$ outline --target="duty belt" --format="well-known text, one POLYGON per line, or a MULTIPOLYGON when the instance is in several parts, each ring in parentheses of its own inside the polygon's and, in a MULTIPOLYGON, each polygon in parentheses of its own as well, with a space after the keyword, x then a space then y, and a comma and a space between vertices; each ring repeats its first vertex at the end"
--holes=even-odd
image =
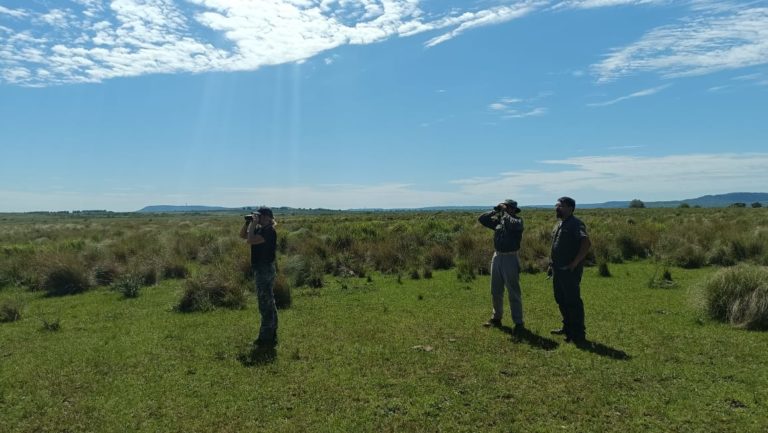
POLYGON ((495 254, 498 255, 516 255, 519 253, 516 251, 505 252, 495 251, 495 254))

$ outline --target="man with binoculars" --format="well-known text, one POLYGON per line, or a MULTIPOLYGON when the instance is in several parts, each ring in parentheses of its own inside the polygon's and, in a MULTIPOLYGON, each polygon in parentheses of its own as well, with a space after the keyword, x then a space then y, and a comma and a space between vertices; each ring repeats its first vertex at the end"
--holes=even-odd
POLYGON ((273 289, 276 272, 275 262, 276 256, 277 235, 274 227, 275 223, 272 210, 267 207, 261 207, 250 215, 245 215, 245 221, 240 231, 239 236, 247 241, 251 250, 251 266, 255 283, 261 320, 259 335, 255 342, 256 346, 263 348, 274 348, 277 344, 277 332, 278 318, 273 289))
POLYGON ((520 332, 524 330, 521 290, 519 282, 520 265, 518 255, 523 233, 523 219, 517 216, 520 211, 515 200, 508 199, 495 206, 493 210, 481 215, 478 220, 482 225, 494 231, 494 253, 491 266, 491 290, 493 310, 492 317, 483 325, 487 327, 501 327, 501 320, 503 313, 503 304, 504 286, 507 287, 512 318, 515 325, 514 332, 520 332))

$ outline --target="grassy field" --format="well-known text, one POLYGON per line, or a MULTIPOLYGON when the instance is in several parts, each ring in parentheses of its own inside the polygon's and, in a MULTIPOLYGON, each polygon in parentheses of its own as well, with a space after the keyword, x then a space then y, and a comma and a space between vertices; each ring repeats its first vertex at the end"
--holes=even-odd
POLYGON ((130 300, 102 287, 78 295, 53 297, 15 287, 0 290, 0 300, 12 299, 24 305, 22 320, 0 325, 0 432, 277 432, 322 431, 611 432, 765 432, 768 421, 768 334, 737 329, 703 318, 695 287, 715 270, 670 268, 676 287, 667 289, 648 288, 648 281, 660 268, 649 260, 610 264, 611 278, 598 277, 596 267, 585 270, 583 289, 590 346, 580 349, 547 332, 560 324, 549 281, 540 273, 521 276, 528 333, 514 337, 509 329, 486 329, 479 326, 491 313, 487 275, 465 282, 457 278, 455 269, 434 272, 434 278, 416 280, 373 272, 368 278, 326 277, 324 288, 294 288, 292 308, 280 311, 280 344, 274 354, 256 356, 248 350, 257 330, 258 312, 252 295, 246 309, 183 314, 173 310, 181 295, 183 282, 169 279, 142 289, 140 296, 130 300), (43 330, 43 320, 60 324, 59 331, 43 330))

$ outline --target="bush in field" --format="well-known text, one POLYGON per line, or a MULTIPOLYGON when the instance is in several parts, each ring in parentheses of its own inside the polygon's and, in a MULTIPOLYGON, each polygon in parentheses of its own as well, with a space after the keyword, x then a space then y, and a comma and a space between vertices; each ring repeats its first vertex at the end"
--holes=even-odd
POLYGON ((53 318, 51 319, 42 317, 44 318, 40 318, 42 325, 42 330, 52 332, 58 332, 61 328, 60 322, 61 322, 60 318, 53 318))
POLYGON ((141 277, 134 275, 126 275, 116 280, 111 286, 113 290, 117 291, 122 294, 126 298, 135 298, 139 296, 143 280, 141 277))
POLYGON ((93 274, 96 285, 102 286, 106 286, 112 284, 118 277, 120 273, 120 270, 116 263, 109 262, 97 264, 93 270, 93 274))
POLYGON ((705 254, 701 247, 694 244, 686 243, 676 250, 670 253, 668 256, 670 263, 683 268, 690 269, 694 269, 702 267, 706 262, 705 254))
POLYGON ((432 269, 441 270, 446 270, 451 268, 454 266, 453 251, 449 246, 435 245, 430 250, 428 256, 427 261, 432 269))
POLYGON ((44 271, 42 282, 42 288, 48 296, 61 296, 81 293, 91 288, 91 284, 88 273, 84 267, 77 263, 72 262, 70 263, 59 263, 44 271))
POLYGON ((184 312, 209 311, 219 307, 234 309, 244 309, 246 306, 247 296, 243 286, 234 281, 224 272, 213 270, 185 281, 185 290, 183 295, 176 308, 177 311, 184 312))
POLYGON ((140 278, 142 282, 142 285, 150 286, 156 284, 158 280, 158 264, 156 259, 150 258, 141 258, 128 265, 131 274, 140 278))
POLYGON ((407 264, 405 253, 400 247, 399 243, 395 239, 387 238, 380 241, 375 248, 371 249, 368 254, 369 259, 374 269, 386 273, 393 273, 401 271, 407 264))
POLYGON ((431 279, 433 276, 433 272, 432 268, 428 267, 426 267, 423 271, 423 278, 426 279, 431 279))
POLYGON ((460 279, 467 280, 474 278, 475 275, 486 275, 490 273, 490 263, 493 252, 493 246, 491 240, 486 238, 481 240, 467 232, 463 232, 457 237, 456 241, 457 261, 458 275, 460 279))
POLYGON ((608 266, 608 263, 604 261, 600 261, 598 265, 598 272, 599 276, 604 277, 611 277, 611 273, 608 266))
POLYGON ((616 237, 615 241, 623 259, 643 258, 647 256, 648 252, 647 246, 642 243, 638 238, 629 233, 622 233, 616 237))
POLYGON ((185 278, 188 274, 188 270, 185 264, 179 261, 165 261, 161 267, 162 277, 166 279, 181 279, 185 278))
POLYGON ((287 258, 284 263, 284 268, 286 276, 290 278, 293 287, 297 287, 305 285, 315 288, 323 287, 324 269, 324 263, 318 257, 307 257, 300 255, 295 255, 287 258))
POLYGON ((290 307, 292 303, 292 297, 290 287, 287 279, 283 273, 278 272, 275 278, 273 290, 276 306, 279 309, 286 309, 290 307))
POLYGON ((14 301, 8 300, 4 300, 0 305, 0 323, 9 322, 13 322, 21 319, 21 312, 22 308, 20 304, 14 301))
POLYGON ((704 291, 706 298, 706 307, 708 315, 714 319, 729 323, 734 326, 750 329, 768 330, 768 268, 760 266, 744 265, 743 264, 721 270, 704 283, 704 291))

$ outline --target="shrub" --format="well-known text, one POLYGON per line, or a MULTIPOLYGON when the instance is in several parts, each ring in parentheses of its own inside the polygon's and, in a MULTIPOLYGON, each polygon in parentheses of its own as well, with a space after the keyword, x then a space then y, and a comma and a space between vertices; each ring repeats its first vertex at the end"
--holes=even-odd
POLYGON ((21 312, 22 308, 20 304, 14 301, 7 300, 0 303, 0 323, 9 322, 13 322, 21 319, 21 312))
POLYGON ((292 297, 290 287, 288 284, 288 281, 284 274, 278 272, 275 279, 273 290, 276 306, 279 309, 286 309, 290 307, 292 303, 292 297))
POLYGON ((428 267, 423 270, 423 278, 426 279, 430 279, 433 277, 432 270, 432 269, 428 267))
POLYGON ((139 296, 140 289, 142 285, 143 281, 141 277, 134 275, 127 275, 120 278, 112 284, 112 289, 117 291, 122 294, 126 298, 135 298, 139 296))
POLYGON ((647 256, 647 248, 635 237, 629 234, 621 233, 616 239, 616 243, 621 253, 622 259, 642 258, 647 256))
POLYGON ((714 244, 706 255, 706 263, 712 265, 728 266, 732 266, 736 264, 736 262, 731 256, 728 249, 722 243, 718 242, 714 244))
POLYGON ((453 252, 448 246, 435 245, 430 249, 428 257, 428 262, 433 269, 439 270, 441 269, 446 270, 454 267, 453 252))
POLYGON ((677 287, 677 285, 672 279, 670 271, 666 268, 664 268, 660 277, 658 274, 658 269, 654 272, 653 276, 649 279, 648 286, 650 288, 654 288, 669 289, 677 287))
POLYGON ((706 299, 706 308, 708 315, 714 319, 729 323, 734 326, 750 329, 768 330, 768 268, 764 267, 740 264, 734 267, 723 269, 706 281, 703 286, 706 299))
POLYGON ((91 285, 87 272, 81 265, 72 263, 66 264, 56 264, 44 274, 42 288, 48 296, 61 296, 81 293, 89 289, 91 285))
POLYGON ((324 283, 323 280, 325 267, 323 261, 316 257, 307 257, 300 255, 294 255, 286 259, 284 268, 287 276, 291 278, 292 282, 292 286, 297 287, 305 285, 315 288, 323 287, 324 283))
POLYGON ((186 281, 184 293, 175 310, 182 312, 209 311, 219 307, 234 309, 244 309, 246 305, 246 292, 242 286, 233 281, 222 272, 217 272, 213 271, 196 277, 186 281))
POLYGON ((413 280, 419 280, 421 277, 417 269, 413 269, 410 274, 410 278, 413 280))
POLYGON ((688 269, 694 269, 699 268, 705 264, 706 258, 702 248, 694 244, 687 243, 672 253, 669 257, 672 263, 677 266, 688 269))
POLYGON ((182 263, 176 262, 167 262, 162 265, 162 274, 163 278, 168 279, 181 279, 185 278, 188 274, 188 270, 186 266, 182 263))
POLYGON ((96 266, 93 271, 94 278, 96 285, 102 286, 106 286, 112 284, 117 278, 120 272, 118 266, 114 263, 108 262, 110 263, 102 263, 96 266))
POLYGON ((491 242, 487 240, 483 243, 467 232, 463 232, 456 238, 457 264, 457 271, 460 279, 465 280, 465 279, 472 280, 476 274, 481 275, 488 275, 490 272, 490 263, 493 252, 493 246, 491 242))
POLYGON ((59 331, 61 327, 60 326, 60 318, 51 319, 45 318, 40 318, 40 319, 42 323, 42 330, 46 331, 55 332, 59 331))
POLYGON ((611 275, 607 262, 601 261, 598 265, 598 274, 602 277, 611 277, 611 275))

